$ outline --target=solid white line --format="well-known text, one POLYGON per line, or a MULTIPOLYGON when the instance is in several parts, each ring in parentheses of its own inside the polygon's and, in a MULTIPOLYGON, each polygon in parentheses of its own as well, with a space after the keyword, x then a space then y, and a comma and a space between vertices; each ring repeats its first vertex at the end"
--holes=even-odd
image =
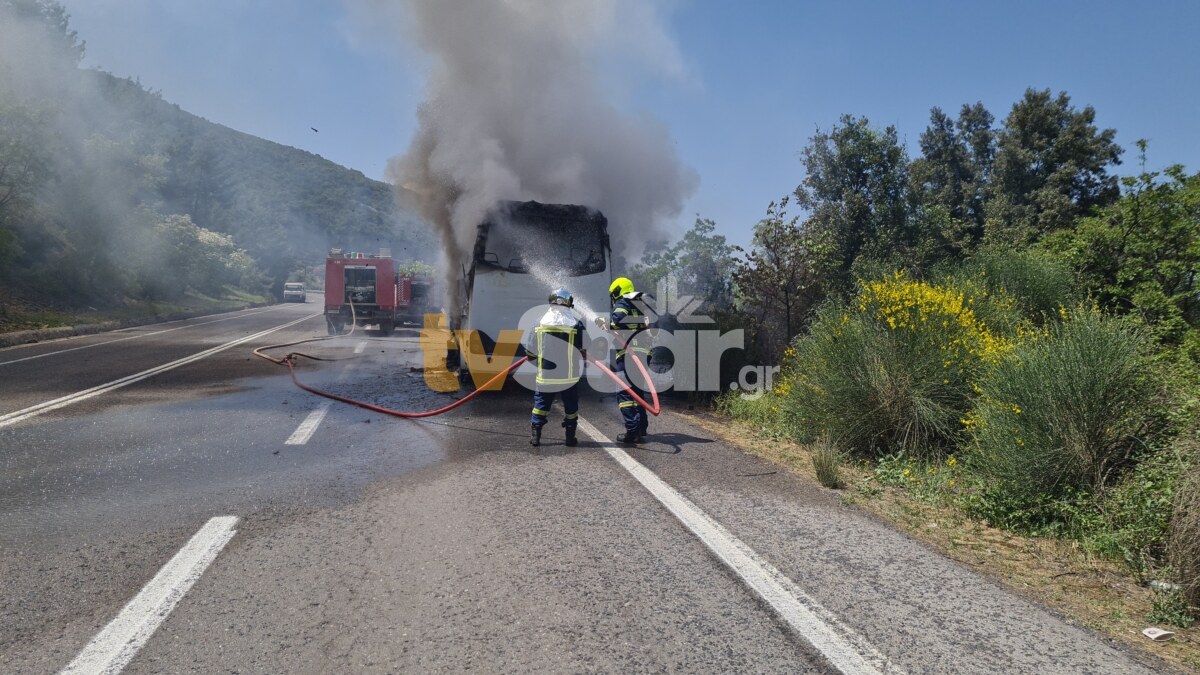
MULTIPOLYGON (((174 328, 139 334, 98 343, 90 344, 7 361, 0 362, 0 366, 32 360, 45 357, 131 340, 162 334, 184 329, 226 321, 280 309, 280 306, 247 313, 242 309, 237 316, 229 316, 219 319, 174 328)), ((123 331, 112 331, 121 332, 133 329, 123 329, 123 331)))
POLYGON ((628 455, 582 417, 579 426, 660 502, 715 555, 764 601, 798 634, 816 649, 838 670, 847 674, 902 673, 900 669, 808 595, 776 568, 651 471, 628 455))
POLYGON ((330 409, 331 402, 327 401, 321 404, 318 408, 312 411, 308 415, 286 441, 285 445, 303 445, 308 442, 330 409))
POLYGON ((234 516, 213 517, 193 537, 121 611, 61 672, 65 674, 118 674, 130 661, 234 535, 238 518, 234 516))
POLYGON ((356 346, 354 350, 354 354, 362 354, 366 347, 368 343, 364 340, 359 342, 356 346))
POLYGON ((202 359, 243 343, 263 337, 269 334, 292 326, 320 315, 318 313, 235 340, 217 346, 190 356, 72 394, 48 401, 0 416, 0 428, 94 397, 113 390, 121 388, 156 375, 202 359))

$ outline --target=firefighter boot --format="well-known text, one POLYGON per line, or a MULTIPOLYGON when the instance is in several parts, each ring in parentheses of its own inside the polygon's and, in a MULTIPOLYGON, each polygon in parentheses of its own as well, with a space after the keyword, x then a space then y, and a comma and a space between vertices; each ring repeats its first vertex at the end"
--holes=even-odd
POLYGON ((577 423, 573 421, 564 421, 562 426, 565 428, 565 446, 575 447, 578 443, 576 435, 577 423))
POLYGON ((530 444, 533 446, 539 446, 541 438, 542 426, 540 425, 531 425, 531 431, 530 444))
POLYGON ((616 440, 621 443, 630 445, 638 443, 640 439, 639 434, 635 431, 628 431, 617 434, 616 440))

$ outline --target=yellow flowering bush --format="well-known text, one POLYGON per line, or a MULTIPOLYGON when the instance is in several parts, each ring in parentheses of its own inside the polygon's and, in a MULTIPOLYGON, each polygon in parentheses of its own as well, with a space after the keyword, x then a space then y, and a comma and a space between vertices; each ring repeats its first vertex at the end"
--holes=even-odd
POLYGON ((1014 301, 1004 296, 994 297, 985 290, 967 289, 909 279, 902 271, 889 279, 865 283, 856 300, 858 309, 893 331, 909 331, 936 345, 945 355, 945 369, 971 367, 978 362, 995 362, 1013 347, 1013 340, 998 337, 977 315, 976 306, 988 303, 1006 310, 1013 309, 1014 301))
POLYGON ((794 360, 784 366, 789 376, 777 389, 792 417, 803 430, 827 430, 842 445, 867 455, 901 451, 917 456, 939 456, 950 450, 963 436, 975 382, 984 368, 999 361, 1016 343, 1015 325, 1020 320, 1006 297, 989 294, 982 286, 937 284, 900 274, 863 283, 857 295, 847 304, 828 306, 819 312, 808 336, 796 342, 794 360), (1010 323, 997 332, 980 316, 1012 317, 1010 323))

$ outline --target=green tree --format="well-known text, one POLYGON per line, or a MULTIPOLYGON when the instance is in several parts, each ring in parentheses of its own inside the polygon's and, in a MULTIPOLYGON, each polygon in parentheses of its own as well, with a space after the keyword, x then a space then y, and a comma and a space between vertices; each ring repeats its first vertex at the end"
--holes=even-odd
POLYGON ((931 249, 928 254, 939 258, 947 256, 960 257, 974 250, 982 238, 985 219, 986 186, 991 173, 995 149, 995 136, 992 127, 993 117, 981 103, 963 106, 956 122, 936 106, 931 110, 930 124, 920 137, 922 156, 912 162, 910 170, 910 193, 914 206, 919 241, 917 247, 931 249))
POLYGON ((896 129, 890 126, 881 131, 871 127, 867 119, 844 115, 829 132, 817 132, 803 151, 801 158, 808 174, 794 192, 799 205, 810 210, 811 215, 804 229, 817 231, 833 245, 832 254, 837 264, 837 286, 849 288, 851 267, 859 256, 885 257, 910 249, 916 242, 910 227, 906 197, 908 158, 898 139, 896 129))
POLYGON ((37 187, 50 176, 50 161, 43 149, 44 115, 32 107, 20 103, 0 102, 0 227, 7 225, 19 212, 28 206, 37 187))
POLYGON ((733 279, 739 307, 750 322, 755 341, 765 358, 778 359, 783 349, 800 330, 804 320, 824 297, 823 278, 834 271, 837 260, 833 254, 835 245, 828 242, 825 232, 809 229, 796 216, 788 217, 787 210, 789 199, 785 198, 769 205, 766 217, 755 226, 751 250, 734 272, 733 279))
MULTIPOLYGON (((0 0, 0 42, 16 48, 28 49, 31 43, 49 46, 53 54, 64 59, 73 66, 81 60, 84 53, 84 43, 78 39, 77 33, 69 27, 69 17, 61 3, 54 0, 0 0), (37 33, 29 36, 21 35, 29 32, 37 33)), ((10 75, 19 74, 3 68, 10 75)), ((0 47, 0 54, 4 53, 0 47)))
POLYGON ((1081 219, 1075 229, 1061 232, 1047 239, 1047 246, 1072 262, 1086 286, 1105 306, 1125 312, 1134 312, 1159 329, 1162 337, 1172 339, 1179 338, 1189 325, 1200 323, 1200 307, 1197 302, 1197 273, 1200 268, 1200 174, 1188 176, 1181 165, 1173 165, 1161 173, 1144 171, 1146 141, 1138 141, 1144 168, 1138 176, 1123 179, 1126 191, 1120 201, 1094 216, 1081 219))
POLYGON ((1005 244, 1022 245, 1039 240, 1050 232, 1071 227, 1077 217, 1088 214, 1093 208, 1107 206, 1119 197, 1118 179, 1107 172, 1110 167, 1119 163, 1122 150, 1114 141, 1116 132, 1112 129, 1099 130, 1095 123, 1095 111, 1090 105, 1076 111, 1065 91, 1053 97, 1049 90, 1028 89, 1022 100, 1014 105, 999 134, 988 219, 987 237, 1005 244))
POLYGON ((728 313, 733 307, 732 275, 737 266, 738 247, 729 244, 724 236, 715 234, 716 225, 713 220, 697 216, 694 226, 676 243, 645 255, 639 263, 630 269, 629 274, 642 289, 653 293, 659 281, 673 274, 680 292, 693 296, 704 303, 704 313, 728 313))

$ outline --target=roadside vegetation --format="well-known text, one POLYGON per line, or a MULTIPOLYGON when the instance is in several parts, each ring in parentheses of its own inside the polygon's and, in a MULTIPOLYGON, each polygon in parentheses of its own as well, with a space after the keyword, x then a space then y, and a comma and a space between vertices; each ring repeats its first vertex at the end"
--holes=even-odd
MULTIPOLYGON (((271 303, 267 295, 258 295, 227 287, 218 294, 212 296, 191 292, 170 301, 150 301, 104 309, 84 308, 80 310, 64 309, 35 304, 28 301, 0 298, 0 333, 8 333, 70 327, 100 330, 130 326, 195 315, 222 312, 271 303)), ((8 337, 16 340, 24 336, 13 335, 8 337)))
POLYGON ((1097 128, 1093 109, 1075 107, 1067 95, 1029 89, 999 124, 981 104, 964 105, 955 119, 935 107, 919 142, 920 156, 910 160, 895 131, 849 115, 814 136, 801 154, 806 174, 793 194, 770 205, 747 252, 730 246, 703 220, 679 243, 633 268, 642 285, 652 287, 674 260, 688 260, 686 269, 714 270, 696 287, 727 290, 708 305, 722 329, 749 328, 744 364, 778 364, 781 370, 761 397, 726 392, 714 404, 759 438, 801 449, 781 460, 807 471, 828 487, 844 487, 848 500, 870 500, 882 491, 903 494, 891 503, 927 505, 946 518, 1031 541, 1055 541, 1091 560, 1113 565, 1150 600, 1110 610, 1128 614, 1120 629, 1155 623, 1182 631, 1200 617, 1200 291, 1200 177, 1177 165, 1149 171, 1149 145, 1138 142, 1135 175, 1119 178, 1115 130, 1097 128))

